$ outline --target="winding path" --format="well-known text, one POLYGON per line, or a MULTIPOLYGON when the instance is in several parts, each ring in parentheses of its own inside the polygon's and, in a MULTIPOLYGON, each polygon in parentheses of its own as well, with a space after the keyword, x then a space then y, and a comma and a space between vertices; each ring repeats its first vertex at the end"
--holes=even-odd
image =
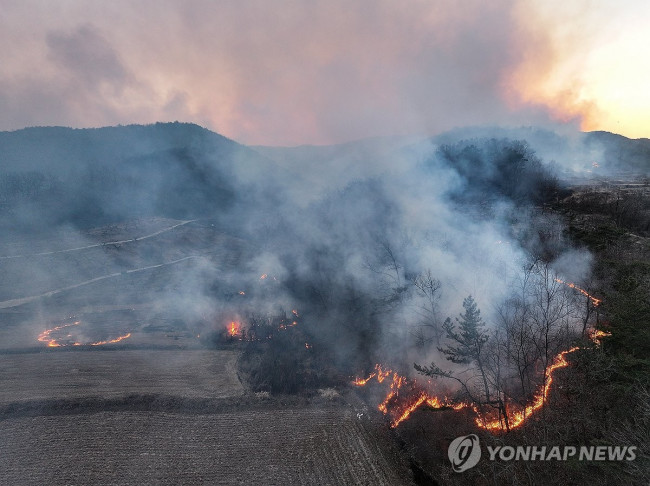
POLYGON ((130 239, 113 241, 97 243, 85 246, 66 249, 20 255, 0 256, 0 260, 7 259, 27 258, 28 257, 53 255, 54 254, 70 252, 105 246, 112 245, 123 244, 131 242, 139 241, 154 237, 179 227, 190 223, 196 221, 196 219, 181 222, 147 235, 130 239))
POLYGON ((172 261, 138 268, 114 273, 98 277, 72 285, 56 289, 37 295, 14 299, 0 302, 0 309, 3 309, 15 307, 32 302, 41 298, 48 297, 69 290, 84 286, 99 281, 119 276, 123 274, 127 274, 139 272, 171 265, 193 258, 198 258, 198 256, 188 256, 172 261))

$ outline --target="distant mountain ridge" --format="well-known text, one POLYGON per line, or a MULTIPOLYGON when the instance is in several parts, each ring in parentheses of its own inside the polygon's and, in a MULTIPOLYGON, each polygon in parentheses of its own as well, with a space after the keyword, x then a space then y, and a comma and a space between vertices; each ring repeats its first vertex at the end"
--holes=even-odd
POLYGON ((160 216, 175 218, 216 217, 228 207, 238 203, 238 191, 247 173, 273 171, 273 163, 253 150, 197 125, 177 122, 87 129, 77 129, 58 127, 40 127, 0 133, 0 224, 4 226, 29 226, 67 222, 81 226, 95 225, 137 217, 160 216))
POLYGON ((175 123, 158 123, 151 125, 132 125, 96 128, 34 127, 8 132, 0 132, 0 167, 3 171, 12 170, 39 170, 63 159, 69 164, 111 163, 117 160, 145 155, 154 151, 170 150, 181 147, 203 149, 219 147, 223 153, 243 146, 223 136, 194 124, 174 122, 175 123))
POLYGON ((292 147, 253 146, 255 150, 276 161, 284 167, 296 171, 307 161, 317 162, 316 173, 332 171, 359 174, 358 164, 371 159, 385 163, 404 155, 419 156, 425 150, 444 145, 451 145, 463 141, 498 139, 522 140, 546 163, 553 162, 569 176, 573 173, 585 175, 591 173, 595 175, 611 176, 621 173, 631 173, 650 176, 650 138, 631 139, 614 133, 599 131, 590 132, 566 131, 561 133, 538 127, 527 127, 511 128, 482 126, 453 129, 430 137, 400 136, 371 138, 329 146, 307 145, 292 147), (600 171, 594 171, 594 161, 598 164, 600 171), (332 168, 323 167, 330 164, 332 168))
POLYGON ((621 170, 637 171, 646 175, 650 174, 650 139, 646 138, 630 139, 624 136, 604 131, 595 131, 584 134, 585 145, 600 148, 604 151, 604 164, 618 165, 621 170))
MULTIPOLYGON (((157 216, 175 218, 221 217, 234 207, 269 211, 281 200, 299 201, 306 204, 330 190, 343 187, 352 181, 381 176, 387 172, 393 173, 414 160, 426 161, 435 150, 458 143, 483 145, 490 140, 523 141, 543 163, 553 162, 564 174, 591 177, 625 174, 650 175, 650 139, 629 139, 609 132, 563 133, 532 127, 515 128, 481 127, 460 128, 431 137, 379 137, 336 145, 287 147, 246 146, 195 124, 174 122, 84 129, 57 127, 36 127, 0 133, 0 227, 16 228, 68 223, 84 227, 140 217, 157 216)), ((237 217, 248 213, 239 211, 237 217)))
POLYGON ((594 162, 598 164, 602 175, 631 172, 646 175, 650 175, 650 138, 631 139, 624 136, 604 131, 584 132, 570 132, 560 133, 547 129, 535 127, 506 128, 496 127, 467 127, 449 131, 433 137, 432 142, 438 145, 455 143, 464 139, 505 138, 524 141, 546 162, 556 162, 559 167, 569 172, 573 171, 582 172, 594 169, 594 162))

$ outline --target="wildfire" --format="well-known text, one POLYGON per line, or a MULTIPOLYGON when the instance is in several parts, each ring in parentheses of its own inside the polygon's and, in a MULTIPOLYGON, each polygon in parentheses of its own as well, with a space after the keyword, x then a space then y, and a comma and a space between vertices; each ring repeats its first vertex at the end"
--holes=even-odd
POLYGON ((131 338, 131 332, 126 334, 118 337, 114 339, 90 343, 91 346, 96 346, 108 344, 116 343, 129 338, 130 336, 131 338))
POLYGON ((267 274, 263 274, 260 276, 260 280, 265 280, 268 276, 267 274))
MULTIPOLYGON (((546 401, 553 379, 553 374, 555 370, 562 368, 567 367, 569 363, 566 359, 566 355, 574 352, 580 348, 576 346, 557 355, 547 371, 546 380, 541 390, 534 398, 531 404, 527 405, 523 410, 515 412, 508 412, 508 424, 510 429, 519 427, 535 412, 543 407, 546 401)), ((503 419, 487 420, 477 416, 476 423, 479 427, 494 431, 502 431, 506 428, 503 419)))
POLYGON ((402 422, 410 417, 411 413, 425 403, 432 408, 452 408, 457 411, 468 406, 466 403, 452 403, 446 398, 440 398, 434 395, 428 393, 418 385, 416 380, 411 380, 390 369, 385 369, 378 363, 371 374, 365 378, 357 378, 351 383, 357 386, 364 386, 374 378, 376 378, 378 383, 382 383, 386 378, 391 377, 391 382, 389 391, 383 401, 378 405, 378 409, 385 415, 391 416, 391 428, 395 428, 402 422), (402 390, 402 394, 400 397, 400 390, 402 390))
POLYGON ((357 386, 365 386, 371 379, 377 375, 376 373, 372 373, 366 378, 356 378, 352 383, 357 386))
MULTIPOLYGON (((546 402, 551 385, 553 381, 553 373, 558 369, 569 366, 566 356, 581 348, 576 346, 557 354, 547 371, 546 380, 542 388, 534 398, 531 404, 527 405, 523 410, 514 412, 508 412, 508 425, 510 429, 519 427, 533 414, 538 410, 541 409, 546 402)), ((479 427, 494 431, 503 431, 505 428, 505 424, 502 419, 487 421, 477 417, 476 422, 479 427)), ((608 332, 594 329, 589 334, 591 341, 597 346, 601 345, 601 338, 612 334, 608 332)), ((595 299, 599 302, 601 300, 595 299)))
POLYGON ((427 400, 427 393, 422 393, 416 400, 413 404, 407 406, 400 416, 391 423, 391 427, 396 427, 403 421, 409 418, 410 414, 427 400))
POLYGON ((367 378, 356 378, 353 382, 353 384, 359 386, 363 386, 367 384, 371 379, 377 377, 378 382, 382 383, 386 377, 390 376, 393 371, 389 369, 384 370, 380 364, 375 364, 375 371, 370 374, 367 378))
POLYGON ((611 333, 605 331, 593 329, 590 333, 590 339, 593 341, 598 348, 602 343, 600 339, 611 335, 611 333))
MULTIPOLYGON (((519 427, 545 405, 547 400, 555 371, 568 366, 567 356, 580 348, 576 346, 557 354, 547 370, 545 382, 530 404, 519 410, 507 409, 508 428, 503 417, 492 419, 484 415, 473 405, 463 402, 454 402, 445 397, 441 398, 424 390, 415 380, 411 380, 377 364, 373 372, 365 378, 356 377, 351 383, 356 386, 364 386, 375 378, 381 384, 387 377, 392 376, 389 390, 383 401, 378 406, 378 410, 391 418, 391 428, 395 428, 402 422, 408 419, 413 412, 424 404, 435 409, 449 408, 456 411, 466 408, 471 408, 476 414, 475 422, 478 427, 494 432, 500 432, 519 427), (403 390, 401 398, 399 390, 403 390)), ((611 334, 606 331, 594 330, 590 334, 590 339, 598 346, 602 345, 600 339, 611 334)))
POLYGON ((391 370, 382 370, 380 366, 378 366, 377 369, 377 380, 381 383, 391 374, 391 370))
MULTIPOLYGON (((39 342, 47 343, 48 347, 60 347, 72 345, 73 346, 80 346, 84 344, 77 341, 62 343, 51 336, 52 333, 56 333, 62 330, 73 326, 77 326, 81 324, 80 320, 70 323, 61 325, 44 331, 37 338, 39 342)), ((85 343, 91 346, 98 346, 108 344, 116 343, 128 338, 131 337, 131 333, 126 334, 113 339, 89 343, 85 343)), ((66 338, 73 338, 72 334, 68 334, 66 338)))
POLYGON ((388 404, 397 394, 402 385, 406 382, 406 378, 403 377, 396 373, 393 374, 393 379, 390 386, 390 390, 383 402, 377 408, 385 414, 388 413, 388 404))
POLYGON ((579 287, 575 284, 570 282, 566 282, 558 278, 555 278, 555 281, 576 290, 588 298, 592 302, 594 306, 598 306, 603 300, 596 298, 591 295, 585 290, 579 287))
MULTIPOLYGON (((249 342, 266 340, 271 339, 275 331, 284 332, 299 325, 300 321, 296 311, 287 317, 286 313, 280 315, 269 317, 259 321, 254 320, 252 321, 241 320, 241 316, 235 315, 231 315, 227 318, 232 320, 226 320, 225 323, 221 322, 219 326, 224 326, 224 335, 232 339, 234 338, 240 341, 245 341, 249 342)), ((311 349, 312 345, 308 344, 307 349, 311 349)))
MULTIPOLYGON (((37 341, 47 343, 48 347, 60 347, 63 346, 50 336, 54 332, 56 332, 69 327, 74 326, 80 325, 80 321, 74 321, 76 322, 61 325, 45 331, 38 336, 37 341)), ((79 345, 81 344, 76 342, 72 345, 79 345)))
POLYGON ((287 329, 289 327, 293 327, 297 325, 298 323, 297 321, 293 321, 288 324, 282 323, 278 326, 278 329, 283 330, 287 329))
POLYGON ((240 331, 240 327, 241 327, 239 323, 235 321, 231 321, 229 325, 228 332, 228 333, 231 337, 235 337, 239 335, 240 331))

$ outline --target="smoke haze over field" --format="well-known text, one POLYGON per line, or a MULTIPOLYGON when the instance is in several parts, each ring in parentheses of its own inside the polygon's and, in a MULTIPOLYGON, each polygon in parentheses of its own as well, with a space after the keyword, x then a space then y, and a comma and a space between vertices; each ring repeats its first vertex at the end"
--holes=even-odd
POLYGON ((112 0, 0 0, 0 359, 0 453, 0 469, 28 481, 63 482, 174 482, 175 478, 248 477, 284 484, 328 482, 330 477, 366 484, 527 483, 532 478, 569 483, 583 477, 617 485, 638 476, 644 456, 623 465, 482 462, 464 475, 457 475, 448 437, 473 437, 505 449, 525 435, 541 444, 597 442, 642 448, 643 433, 636 430, 650 409, 640 387, 647 383, 650 209, 650 69, 650 3, 646 0, 405 0, 112 0), (130 417, 151 418, 136 442, 130 417), (230 431, 245 429, 263 438, 262 444, 230 431), (332 455, 331 443, 350 444, 332 455), (13 439, 34 438, 16 449, 13 439), (379 474, 385 465, 398 480, 379 474))
POLYGON ((5 46, 0 67, 0 131, 38 125, 95 126, 175 120, 195 122, 244 143, 275 145, 342 142, 369 136, 403 134, 432 134, 458 126, 492 124, 516 126, 567 123, 589 130, 604 129, 634 137, 647 135, 649 102, 645 84, 650 70, 645 53, 648 3, 634 0, 621 2, 513 0, 454 2, 443 0, 397 4, 389 0, 317 3, 306 1, 166 1, 62 2, 2 0, 0 43, 5 46))
POLYGON ((3 242, 6 283, 1 290, 5 308, 59 294, 64 307, 74 301, 78 286, 91 288, 80 300, 107 297, 127 306, 132 296, 183 323, 215 323, 227 318, 254 321, 254 314, 272 316, 297 305, 305 317, 301 327, 315 346, 324 348, 350 372, 380 356, 398 360, 409 354, 415 339, 440 342, 442 318, 457 313, 464 298, 473 295, 491 326, 532 262, 542 261, 563 278, 580 281, 589 277, 591 257, 568 242, 561 218, 544 210, 562 197, 564 181, 623 172, 647 174, 648 140, 631 140, 608 133, 581 133, 579 129, 609 128, 635 135, 643 132, 645 90, 633 89, 609 96, 613 84, 645 75, 643 61, 611 70, 612 45, 633 56, 629 37, 641 28, 624 8, 613 10, 603 2, 544 3, 533 0, 472 1, 461 4, 440 0, 399 5, 389 0, 315 3, 299 0, 272 2, 146 1, 135 3, 120 0, 104 4, 80 2, 3 2, 0 41, 15 48, 6 52, 0 70, 0 130, 32 125, 96 126, 181 120, 200 123, 162 123, 93 129, 39 128, 0 132, 0 226, 18 236, 3 242), (141 225, 164 232, 165 237, 138 240, 141 225), (47 246, 62 235, 74 251, 58 252, 47 246), (612 26, 625 27, 626 34, 612 42, 612 26), (282 147, 289 144, 348 142, 325 146, 282 147), (140 294, 118 288, 122 280, 134 288, 143 285, 140 294), (611 124, 625 107, 625 126, 611 124), (636 96, 632 109, 627 94, 636 96))
POLYGON ((525 142, 502 138, 476 138, 465 140, 450 133, 445 144, 426 139, 369 140, 334 147, 285 149, 243 146, 195 125, 177 123, 95 129, 37 128, 2 134, 4 172, 0 176, 3 209, 1 225, 21 234, 16 243, 6 242, 3 257, 51 251, 50 235, 68 234, 70 248, 94 245, 93 256, 74 252, 0 261, 7 277, 3 300, 24 298, 111 274, 106 291, 89 298, 89 305, 99 305, 104 295, 114 303, 147 302, 155 307, 152 316, 163 312, 183 322, 222 326, 228 315, 244 320, 248 314, 274 315, 297 307, 305 320, 301 324, 313 344, 329 349, 339 365, 353 370, 376 358, 405 360, 418 332, 459 311, 462 300, 470 293, 477 300, 489 325, 494 325, 501 305, 519 282, 525 265, 538 258, 553 262, 560 277, 579 281, 589 276, 590 262, 587 252, 573 248, 565 238, 561 221, 534 208, 557 196, 561 190, 547 166, 525 142), (173 218, 177 220, 199 220, 158 237, 133 240, 155 230, 130 230, 119 247, 101 246, 83 230, 138 218, 173 218), (165 263, 165 272, 133 293, 119 290, 120 271, 151 267, 165 263), (440 282, 435 309, 415 284, 426 275, 440 282), (216 241, 207 237, 210 231, 223 235, 216 241))

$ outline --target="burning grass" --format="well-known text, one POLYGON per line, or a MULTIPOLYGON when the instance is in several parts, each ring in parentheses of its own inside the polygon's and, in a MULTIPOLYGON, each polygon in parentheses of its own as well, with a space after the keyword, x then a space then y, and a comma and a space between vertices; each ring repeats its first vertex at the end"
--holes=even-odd
POLYGON ((98 346, 117 343, 126 339, 130 338, 132 333, 128 332, 119 336, 96 341, 86 342, 77 341, 78 337, 70 333, 70 328, 82 325, 80 320, 69 323, 60 325, 44 331, 38 336, 37 340, 40 342, 46 343, 48 347, 79 346, 85 345, 98 346))
MULTIPOLYGON (((380 384, 389 379, 390 385, 384 399, 377 407, 379 411, 390 418, 390 427, 394 428, 409 418, 414 411, 425 405, 431 408, 442 410, 447 409, 457 411, 464 409, 472 409, 476 416, 475 421, 476 426, 494 433, 501 433, 521 426, 532 417, 546 404, 553 380, 555 371, 569 366, 566 356, 582 348, 575 346, 567 350, 560 352, 554 359, 547 371, 546 379, 529 404, 522 408, 510 403, 506 409, 507 417, 499 415, 495 417, 493 412, 483 410, 473 403, 450 399, 439 391, 432 390, 430 381, 426 383, 422 383, 415 379, 410 379, 379 364, 375 365, 375 370, 364 378, 356 378, 352 381, 352 385, 359 387, 365 386, 374 379, 380 384)), ((610 336, 606 331, 593 330, 590 334, 590 339, 596 346, 600 346, 602 337, 610 336)))

